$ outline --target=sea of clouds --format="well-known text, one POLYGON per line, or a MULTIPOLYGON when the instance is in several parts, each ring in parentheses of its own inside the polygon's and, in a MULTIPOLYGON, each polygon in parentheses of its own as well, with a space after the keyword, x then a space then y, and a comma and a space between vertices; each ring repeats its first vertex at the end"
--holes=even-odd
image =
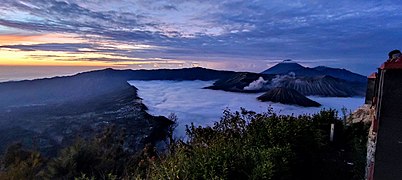
POLYGON ((203 126, 211 126, 214 122, 219 121, 224 110, 228 108, 233 111, 240 110, 240 106, 256 112, 266 112, 269 107, 272 107, 275 112, 281 114, 295 115, 304 114, 310 114, 318 112, 323 108, 330 109, 328 108, 336 109, 340 112, 343 107, 353 111, 358 107, 364 104, 364 97, 341 98, 335 97, 319 97, 309 96, 309 98, 323 105, 319 108, 313 107, 308 108, 304 107, 267 102, 260 102, 255 98, 263 93, 253 94, 237 93, 214 90, 204 89, 202 88, 212 85, 214 81, 129 81, 130 84, 138 88, 138 95, 143 99, 143 103, 149 108, 148 112, 153 115, 160 115, 167 116, 171 113, 175 113, 178 118, 178 126, 176 130, 176 137, 185 137, 185 125, 192 123, 203 126))

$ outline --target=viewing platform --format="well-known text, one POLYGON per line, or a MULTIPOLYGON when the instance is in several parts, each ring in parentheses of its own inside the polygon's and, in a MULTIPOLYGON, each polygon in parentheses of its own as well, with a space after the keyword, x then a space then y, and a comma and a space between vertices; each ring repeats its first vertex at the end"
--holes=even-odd
POLYGON ((372 124, 370 129, 367 153, 367 160, 366 179, 371 180, 396 179, 402 179, 402 96, 402 61, 398 62, 386 62, 379 67, 377 73, 371 74, 368 78, 368 82, 365 104, 371 104, 371 110, 373 111, 372 124))

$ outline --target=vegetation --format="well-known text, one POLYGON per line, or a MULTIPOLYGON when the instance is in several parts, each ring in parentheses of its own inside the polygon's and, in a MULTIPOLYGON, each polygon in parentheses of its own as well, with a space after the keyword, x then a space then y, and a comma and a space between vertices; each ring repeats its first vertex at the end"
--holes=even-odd
MULTIPOLYGON (((344 125, 334 110, 324 110, 314 115, 290 116, 276 115, 270 111, 260 114, 243 109, 239 112, 225 111, 222 118, 211 127, 197 127, 192 124, 187 127, 188 140, 184 142, 178 139, 173 139, 173 124, 169 131, 167 151, 158 151, 152 145, 148 145, 140 152, 132 152, 124 147, 124 131, 118 131, 112 126, 107 129, 99 136, 89 141, 77 140, 75 144, 62 150, 57 157, 49 159, 44 158, 38 152, 25 150, 20 146, 16 145, 10 146, 2 158, 0 173, 0 179, 164 179, 326 179, 364 179, 366 145, 368 126, 363 124, 356 124, 344 125), (335 125, 335 137, 331 143, 329 136, 331 123, 335 125)), ((170 119, 177 120, 177 116, 171 115, 170 119)))

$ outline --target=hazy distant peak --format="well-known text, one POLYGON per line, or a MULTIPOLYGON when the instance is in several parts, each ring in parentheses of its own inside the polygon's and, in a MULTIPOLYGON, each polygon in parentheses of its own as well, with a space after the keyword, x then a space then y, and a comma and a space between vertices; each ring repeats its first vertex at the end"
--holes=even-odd
POLYGON ((284 60, 280 63, 277 64, 262 72, 264 74, 287 74, 291 71, 296 71, 302 69, 306 68, 305 67, 295 62, 290 59, 285 59, 287 60, 284 60))

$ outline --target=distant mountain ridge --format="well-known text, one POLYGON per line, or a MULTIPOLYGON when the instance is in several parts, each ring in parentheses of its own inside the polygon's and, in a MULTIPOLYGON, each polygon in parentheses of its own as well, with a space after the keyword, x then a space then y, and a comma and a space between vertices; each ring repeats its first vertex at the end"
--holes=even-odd
POLYGON ((230 71, 221 71, 202 68, 167 69, 151 70, 118 70, 107 68, 107 69, 84 72, 71 76, 47 78, 42 79, 18 81, 2 82, 0 84, 0 108, 10 106, 17 106, 21 104, 45 104, 86 99, 95 97, 126 86, 128 85, 127 80, 202 80, 209 81, 231 76, 237 73, 230 71))
POLYGON ((297 71, 302 69, 306 69, 303 66, 289 59, 283 61, 282 62, 277 64, 262 72, 260 73, 263 74, 287 74, 290 72, 297 71))
POLYGON ((357 82, 364 83, 367 81, 367 77, 350 71, 345 69, 327 67, 325 66, 318 66, 313 68, 305 67, 299 64, 294 61, 287 59, 282 62, 275 65, 260 73, 263 74, 278 74, 282 75, 291 73, 291 72, 295 73, 296 76, 309 76, 307 77, 320 76, 326 75, 331 76, 340 79, 353 82, 357 82))

